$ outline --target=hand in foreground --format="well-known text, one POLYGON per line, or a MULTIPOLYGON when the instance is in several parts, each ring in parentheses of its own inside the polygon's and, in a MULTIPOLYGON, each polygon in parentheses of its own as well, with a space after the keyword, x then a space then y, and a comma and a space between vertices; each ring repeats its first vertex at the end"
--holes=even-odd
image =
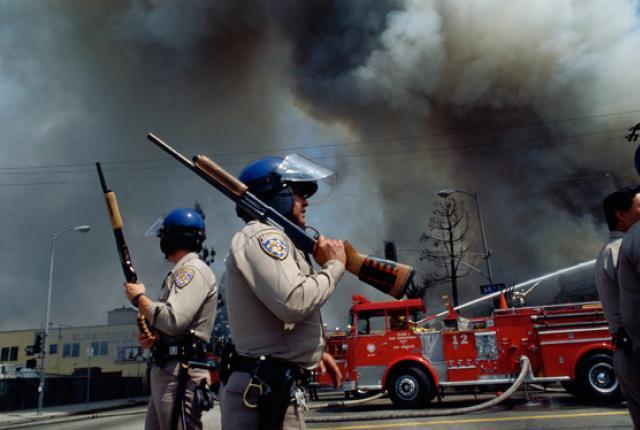
POLYGON ((125 292, 128 299, 131 302, 134 297, 141 293, 144 294, 146 293, 146 289, 144 285, 145 284, 137 283, 125 283, 124 286, 125 292))
POLYGON ((143 334, 139 334, 137 337, 138 342, 140 346, 144 349, 150 349, 154 345, 158 338, 155 336, 147 337, 143 334))
POLYGON ((320 235, 314 250, 313 256, 317 263, 322 266, 329 260, 337 260, 346 265, 346 254, 343 241, 334 239, 329 239, 324 236, 320 235))
POLYGON ((335 389, 336 388, 340 387, 342 383, 342 375, 340 370, 334 358, 328 352, 323 352, 321 360, 319 366, 321 373, 329 373, 329 376, 332 378, 335 389))

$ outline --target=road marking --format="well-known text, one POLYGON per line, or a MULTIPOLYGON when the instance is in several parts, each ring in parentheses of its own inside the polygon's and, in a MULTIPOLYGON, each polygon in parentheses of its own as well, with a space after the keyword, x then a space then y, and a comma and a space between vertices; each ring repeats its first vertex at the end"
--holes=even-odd
POLYGON ((628 415, 628 411, 612 411, 608 412, 586 413, 557 414, 543 415, 514 416, 510 417, 482 418, 457 419, 451 420, 429 421, 394 423, 371 425, 372 424, 364 425, 333 427, 316 427, 319 429, 349 430, 368 429, 398 427, 411 427, 429 425, 452 424, 475 423, 505 422, 512 421, 536 420, 559 419, 564 419, 584 417, 612 416, 617 415, 628 415))

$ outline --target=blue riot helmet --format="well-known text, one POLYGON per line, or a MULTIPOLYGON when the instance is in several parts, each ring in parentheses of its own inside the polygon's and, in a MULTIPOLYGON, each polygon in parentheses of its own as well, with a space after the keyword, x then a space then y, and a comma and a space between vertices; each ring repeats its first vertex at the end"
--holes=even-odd
POLYGON ((160 248, 163 253, 168 256, 181 249, 195 252, 199 252, 206 237, 204 219, 198 212, 193 209, 187 208, 177 208, 162 216, 155 221, 145 234, 145 236, 153 236, 160 237, 160 248))
MULTIPOLYGON (((333 190, 337 177, 334 172, 319 165, 298 154, 290 154, 283 158, 271 157, 259 159, 246 166, 239 175, 239 180, 248 186, 250 192, 254 194, 270 206, 285 216, 291 216, 294 203, 294 192, 309 201, 309 204, 315 204, 327 198, 333 190)), ((250 216, 240 209, 237 209, 238 216, 247 221, 251 220, 250 216)))

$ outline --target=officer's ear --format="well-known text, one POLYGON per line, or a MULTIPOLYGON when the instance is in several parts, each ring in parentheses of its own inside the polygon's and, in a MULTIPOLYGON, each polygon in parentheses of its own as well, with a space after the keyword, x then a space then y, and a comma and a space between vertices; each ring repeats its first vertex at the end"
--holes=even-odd
POLYGON ((615 214, 617 223, 617 229, 621 231, 626 231, 635 223, 636 219, 634 213, 630 211, 615 210, 615 214))

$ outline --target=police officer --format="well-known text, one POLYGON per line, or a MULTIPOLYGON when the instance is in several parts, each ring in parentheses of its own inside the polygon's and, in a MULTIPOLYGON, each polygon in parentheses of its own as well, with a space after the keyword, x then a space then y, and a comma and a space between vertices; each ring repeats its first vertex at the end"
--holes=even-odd
POLYGON ((607 196, 603 202, 603 209, 610 232, 609 238, 598 255, 595 268, 596 285, 610 331, 613 335, 614 347, 614 369, 624 395, 627 400, 630 412, 636 428, 640 427, 640 363, 633 358, 629 346, 627 333, 629 318, 624 318, 622 313, 625 308, 621 304, 622 290, 634 283, 639 287, 637 273, 634 268, 629 266, 629 253, 625 254, 621 247, 627 247, 633 243, 622 238, 640 218, 640 187, 634 186, 620 189, 607 196))
MULTIPOLYGON (((313 256, 321 270, 314 272, 308 255, 299 250, 285 233, 269 225, 253 220, 239 208, 238 215, 247 223, 233 238, 226 260, 227 276, 226 300, 232 339, 236 350, 229 360, 229 375, 222 374, 223 384, 221 399, 222 425, 225 430, 242 429, 304 429, 304 393, 301 389, 307 381, 309 370, 318 366, 322 360, 325 366, 335 378, 339 378, 336 365, 327 353, 323 353, 324 345, 320 308, 330 297, 344 272, 346 259, 343 242, 319 236, 313 256)), ((299 226, 304 227, 309 198, 318 192, 319 185, 332 182, 335 177, 333 173, 295 154, 283 158, 264 158, 249 164, 238 178, 248 186, 250 191, 299 226)))
POLYGON ((196 390, 210 383, 209 371, 190 368, 185 364, 191 361, 206 361, 205 351, 213 327, 217 303, 218 287, 213 272, 197 255, 205 238, 205 225, 202 217, 194 210, 186 208, 177 208, 157 220, 146 234, 160 237, 160 249, 174 266, 163 281, 159 301, 154 301, 146 295, 145 285, 138 283, 128 283, 124 285, 127 297, 149 321, 153 328, 154 336, 149 338, 138 337, 140 344, 145 348, 152 348, 152 366, 150 375, 151 393, 144 429, 201 429, 201 407, 194 399, 196 390))

